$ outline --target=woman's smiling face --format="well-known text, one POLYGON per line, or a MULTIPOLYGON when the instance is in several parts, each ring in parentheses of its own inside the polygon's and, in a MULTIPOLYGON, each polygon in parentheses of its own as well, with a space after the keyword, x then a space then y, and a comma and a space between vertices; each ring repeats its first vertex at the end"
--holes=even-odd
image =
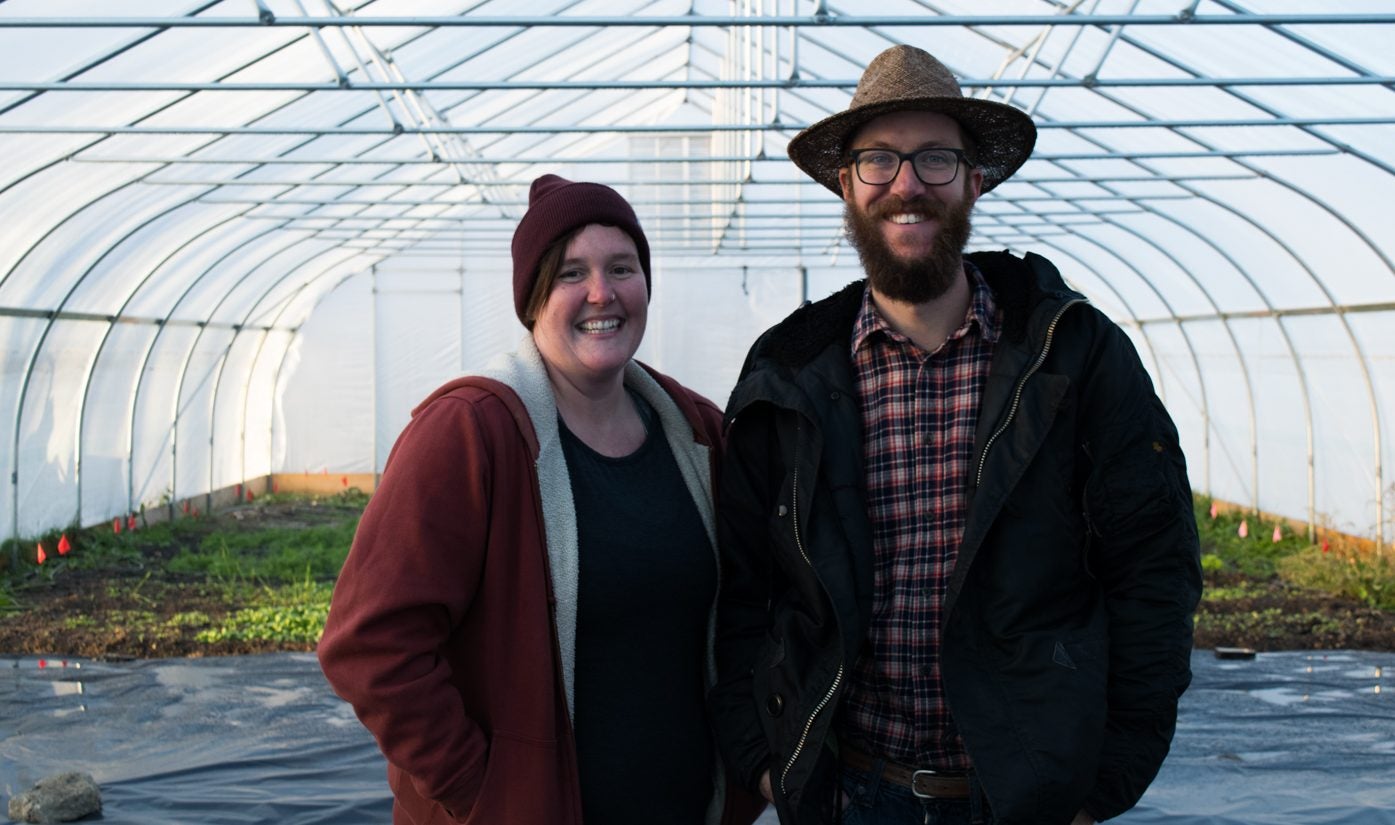
POLYGON ((534 322, 532 336, 550 372, 572 384, 582 387, 615 379, 638 350, 647 322, 648 289, 634 241, 620 228, 591 223, 568 242, 557 279, 534 322))

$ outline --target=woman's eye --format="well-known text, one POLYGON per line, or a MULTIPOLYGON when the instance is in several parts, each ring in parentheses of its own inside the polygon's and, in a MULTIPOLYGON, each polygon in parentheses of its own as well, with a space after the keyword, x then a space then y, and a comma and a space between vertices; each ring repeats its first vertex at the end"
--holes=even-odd
POLYGON ((566 270, 558 274, 558 279, 565 282, 576 282, 582 280, 584 277, 584 273, 579 270, 566 270))

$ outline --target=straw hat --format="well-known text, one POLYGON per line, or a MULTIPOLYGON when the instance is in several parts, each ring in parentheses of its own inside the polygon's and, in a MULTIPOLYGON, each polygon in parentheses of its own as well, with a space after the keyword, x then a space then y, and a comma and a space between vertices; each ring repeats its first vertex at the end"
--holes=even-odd
POLYGON ((789 156, 800 169, 842 198, 842 190, 837 173, 843 164, 848 141, 857 129, 876 117, 895 111, 914 110, 937 112, 957 120, 973 138, 977 165, 984 175, 982 191, 987 192, 1012 175, 1030 155, 1036 139, 1036 129, 1030 117, 1012 106, 963 96, 958 82, 948 68, 922 49, 899 44, 884 51, 871 62, 863 74, 848 109, 813 124, 794 137, 788 145, 789 156))

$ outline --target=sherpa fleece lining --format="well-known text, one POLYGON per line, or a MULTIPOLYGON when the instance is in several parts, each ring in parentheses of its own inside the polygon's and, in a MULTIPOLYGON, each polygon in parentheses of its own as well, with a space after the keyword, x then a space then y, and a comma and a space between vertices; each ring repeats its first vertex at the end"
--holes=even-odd
MULTIPOLYGON (((556 622, 568 709, 574 716, 574 671, 576 620, 579 591, 579 553, 575 509, 567 466, 558 430, 558 413, 546 369, 531 335, 525 335, 515 351, 493 358, 480 374, 509 386, 516 392, 528 411, 538 442, 537 470, 552 583, 557 605, 556 622)), ((634 390, 658 412, 663 429, 686 486, 698 508, 712 547, 716 548, 715 522, 708 448, 696 443, 692 427, 671 397, 644 368, 632 359, 624 369, 624 385, 634 390)))

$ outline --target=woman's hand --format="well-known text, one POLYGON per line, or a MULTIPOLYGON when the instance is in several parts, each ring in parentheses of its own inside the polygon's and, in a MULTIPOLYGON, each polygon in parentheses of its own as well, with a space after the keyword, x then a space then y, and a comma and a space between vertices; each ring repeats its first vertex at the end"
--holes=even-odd
POLYGON ((767 769, 761 776, 759 783, 759 789, 761 794, 766 801, 773 804, 774 803, 771 782, 770 771, 767 769))

